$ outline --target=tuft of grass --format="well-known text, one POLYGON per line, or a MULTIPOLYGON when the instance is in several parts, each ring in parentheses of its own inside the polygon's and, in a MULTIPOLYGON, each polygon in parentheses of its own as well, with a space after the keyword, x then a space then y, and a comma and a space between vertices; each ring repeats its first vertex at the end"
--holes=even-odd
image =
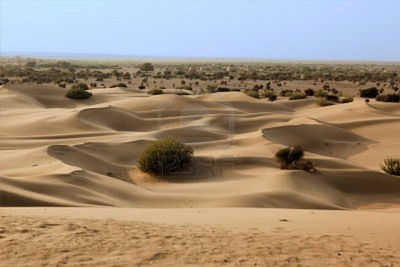
POLYGON ((388 157, 384 159, 384 163, 381 165, 380 166, 383 171, 388 174, 393 175, 400 176, 400 158, 396 157, 388 157))

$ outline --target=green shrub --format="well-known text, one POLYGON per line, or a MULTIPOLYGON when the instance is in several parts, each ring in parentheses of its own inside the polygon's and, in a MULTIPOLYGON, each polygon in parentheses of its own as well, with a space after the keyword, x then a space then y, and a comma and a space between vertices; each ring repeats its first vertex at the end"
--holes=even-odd
POLYGON ((92 93, 89 92, 81 88, 72 88, 68 90, 65 96, 68 98, 75 99, 86 99, 92 96, 92 93))
POLYGON ((193 91, 193 88, 191 86, 187 85, 184 86, 180 89, 183 89, 193 91))
POLYGON ((300 92, 297 92, 293 93, 291 96, 290 94, 289 100, 307 99, 305 98, 307 98, 307 95, 304 93, 300 92))
POLYGON ((251 97, 258 99, 260 98, 260 96, 258 92, 259 91, 252 90, 249 90, 245 91, 245 94, 251 97))
POLYGON ((154 71, 154 66, 150 63, 144 63, 140 66, 140 70, 143 71, 154 71))
POLYGON ((354 101, 354 98, 352 97, 344 97, 340 99, 339 102, 342 103, 349 103, 354 101))
POLYGON ((139 85, 138 87, 140 90, 144 90, 146 87, 143 85, 139 85))
POLYGON ((328 94, 325 98, 327 100, 333 102, 339 102, 339 97, 335 95, 332 95, 328 94))
POLYGON ((328 96, 328 92, 325 91, 321 89, 317 90, 315 93, 315 97, 324 97, 328 96))
POLYGON ((266 90, 264 94, 263 92, 263 96, 267 98, 268 98, 272 95, 276 95, 275 94, 273 90, 266 90))
POLYGON ((282 169, 286 169, 290 166, 291 166, 293 162, 301 160, 304 156, 304 151, 299 147, 286 147, 288 148, 283 148, 278 151, 275 155, 276 160, 280 163, 282 169))
POLYGON ((315 95, 315 91, 313 89, 309 88, 304 91, 307 96, 314 96, 315 95))
POLYGON ((190 94, 184 91, 179 91, 174 94, 179 95, 188 95, 190 94))
POLYGON ((159 89, 153 89, 149 91, 148 90, 148 94, 153 95, 159 95, 164 93, 163 90, 159 89))
POLYGON ((310 160, 303 160, 295 163, 295 167, 300 170, 302 170, 308 172, 316 172, 316 165, 310 160))
POLYGON ((230 88, 224 87, 218 87, 216 90, 216 92, 229 92, 232 90, 230 88))
POLYGON ((210 93, 214 93, 216 91, 217 87, 217 85, 207 85, 207 92, 210 93))
POLYGON ((280 93, 280 96, 291 96, 294 92, 295 91, 288 89, 284 89, 286 90, 282 90, 280 93))
POLYGON ((142 154, 138 162, 138 168, 143 172, 148 173, 152 175, 156 175, 160 176, 165 175, 169 173, 174 170, 180 169, 183 165, 191 162, 193 155, 193 149, 189 146, 175 139, 170 137, 155 142, 148 146, 142 154))
POLYGON ((111 88, 120 87, 127 88, 127 85, 123 83, 117 83, 119 84, 114 84, 109 87, 111 88))
POLYGON ((400 102, 400 96, 396 94, 388 94, 384 95, 378 95, 376 98, 377 101, 388 102, 400 102))
POLYGON ((359 90, 360 94, 360 97, 371 98, 376 98, 378 96, 379 92, 377 88, 376 87, 372 87, 372 88, 365 89, 361 89, 359 90))
POLYGON ((384 164, 380 166, 383 171, 388 174, 393 175, 400 176, 400 158, 392 157, 388 157, 384 159, 384 164))
POLYGON ((79 83, 72 85, 71 89, 79 89, 88 90, 89 88, 89 86, 85 83, 79 83))
POLYGON ((273 102, 277 100, 277 96, 274 94, 268 96, 269 101, 273 102))
POLYGON ((275 157, 276 161, 280 164, 280 168, 283 169, 293 170, 294 169, 303 170, 309 172, 314 172, 315 170, 315 165, 309 160, 305 160, 303 159, 304 155, 304 151, 301 147, 297 146, 298 147, 289 147, 280 149, 275 155, 275 157))
POLYGON ((317 105, 323 107, 325 106, 329 106, 334 105, 334 102, 329 101, 325 98, 319 98, 317 102, 317 105))

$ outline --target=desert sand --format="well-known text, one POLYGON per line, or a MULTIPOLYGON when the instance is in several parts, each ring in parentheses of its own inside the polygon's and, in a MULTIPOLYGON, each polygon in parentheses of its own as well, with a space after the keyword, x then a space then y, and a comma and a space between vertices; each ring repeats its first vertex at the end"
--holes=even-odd
POLYGON ((371 211, 340 211, 285 209, 235 208, 153 209, 115 208, 3 208, 1 216, 2 224, 0 228, 0 266, 7 266, 398 266, 400 262, 398 250, 400 243, 400 235, 399 231, 400 215, 399 210, 371 211))
POLYGON ((169 94, 150 96, 138 90, 108 89, 92 89, 93 96, 89 100, 79 101, 64 98, 65 89, 51 86, 22 84, 1 86, 0 91, 0 203, 1 207, 0 252, 2 266, 54 266, 66 264, 73 266, 199 265, 288 266, 400 266, 400 253, 396 250, 400 245, 400 178, 383 173, 379 167, 386 156, 400 156, 400 105, 395 103, 366 102, 358 97, 351 103, 318 108, 313 98, 293 101, 282 99, 272 103, 264 99, 255 99, 239 92, 183 96, 169 94), (195 159, 191 166, 166 180, 153 178, 138 171, 135 165, 141 153, 152 141, 169 136, 176 137, 193 146, 195 159), (307 157, 317 164, 317 174, 296 170, 280 170, 273 156, 282 146, 303 146, 307 157))

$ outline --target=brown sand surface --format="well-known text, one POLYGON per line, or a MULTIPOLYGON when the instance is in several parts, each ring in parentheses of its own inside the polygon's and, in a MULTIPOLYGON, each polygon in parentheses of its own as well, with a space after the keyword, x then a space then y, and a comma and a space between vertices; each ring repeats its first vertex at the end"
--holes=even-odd
POLYGON ((367 211, 332 211, 312 210, 235 208, 175 209, 90 208, 2 208, 0 217, 2 222, 0 229, 0 266, 244 266, 398 266, 400 262, 400 255, 397 250, 400 245, 400 234, 398 226, 400 222, 400 214, 398 209, 367 211))

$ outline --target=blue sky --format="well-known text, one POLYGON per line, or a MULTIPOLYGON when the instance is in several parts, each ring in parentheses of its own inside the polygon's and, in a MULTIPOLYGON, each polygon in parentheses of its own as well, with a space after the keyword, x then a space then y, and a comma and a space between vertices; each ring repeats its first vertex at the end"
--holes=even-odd
POLYGON ((1 0, 0 31, 0 52, 17 52, 86 53, 144 56, 187 57, 229 57, 281 59, 386 60, 400 61, 400 1, 364 0, 352 1, 344 0, 328 1, 322 0, 318 1, 286 0, 281 1, 231 0, 204 1, 200 0, 177 1, 161 0, 156 1, 100 0, 1 0))

